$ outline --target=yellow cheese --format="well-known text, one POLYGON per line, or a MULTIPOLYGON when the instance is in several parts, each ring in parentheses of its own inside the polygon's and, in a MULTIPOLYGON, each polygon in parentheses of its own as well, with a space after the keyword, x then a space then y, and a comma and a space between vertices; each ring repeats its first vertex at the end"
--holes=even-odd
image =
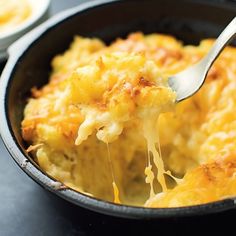
POLYGON ((153 207, 173 207, 199 204, 217 200, 236 194, 235 156, 236 138, 236 92, 236 65, 233 58, 236 58, 236 49, 228 46, 215 63, 209 73, 205 84, 197 94, 185 101, 175 105, 175 93, 168 87, 167 78, 196 62, 211 48, 213 40, 204 40, 197 46, 184 46, 173 37, 159 34, 145 35, 136 32, 125 39, 118 39, 107 47, 101 40, 76 37, 71 46, 65 53, 54 58, 52 64, 53 68, 49 83, 40 89, 32 88, 32 96, 26 105, 22 127, 23 138, 32 146, 28 149, 43 170, 66 185, 76 190, 104 200, 131 205, 153 207))

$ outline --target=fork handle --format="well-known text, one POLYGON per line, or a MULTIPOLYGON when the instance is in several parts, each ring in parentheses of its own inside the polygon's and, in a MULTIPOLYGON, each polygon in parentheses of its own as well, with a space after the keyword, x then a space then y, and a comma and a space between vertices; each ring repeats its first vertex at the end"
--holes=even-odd
POLYGON ((208 71, 214 62, 222 51, 233 38, 236 34, 236 16, 228 25, 224 30, 219 36, 210 50, 206 56, 202 59, 202 63, 204 63, 206 67, 206 72, 208 72, 208 71))

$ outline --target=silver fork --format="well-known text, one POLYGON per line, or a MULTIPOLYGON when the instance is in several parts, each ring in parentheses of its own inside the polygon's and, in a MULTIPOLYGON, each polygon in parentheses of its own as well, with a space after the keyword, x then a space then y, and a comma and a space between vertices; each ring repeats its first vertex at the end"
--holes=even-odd
MULTIPOLYGON (((169 86, 177 93, 176 102, 179 102, 193 95, 200 89, 204 82, 208 72, 214 62, 227 44, 229 43, 236 33, 236 16, 228 25, 224 30, 219 36, 210 50, 206 56, 202 58, 199 62, 182 71, 175 75, 171 76, 168 80, 169 86)), ((236 57, 235 62, 236 64, 236 57)))

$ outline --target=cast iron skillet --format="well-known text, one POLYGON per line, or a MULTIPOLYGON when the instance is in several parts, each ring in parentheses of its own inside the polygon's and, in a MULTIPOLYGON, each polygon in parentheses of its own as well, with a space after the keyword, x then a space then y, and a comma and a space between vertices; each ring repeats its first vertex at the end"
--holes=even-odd
POLYGON ((64 51, 72 40, 75 34, 77 34, 89 37, 95 36, 103 39, 108 43, 115 38, 125 36, 130 32, 139 31, 146 33, 156 32, 167 33, 174 35, 187 43, 197 44, 200 39, 208 37, 216 37, 223 28, 235 15, 236 11, 236 6, 232 4, 212 3, 203 1, 183 0, 156 0, 106 1, 102 0, 87 3, 66 11, 58 15, 25 36, 13 45, 9 50, 9 59, 1 77, 0 84, 0 129, 2 138, 9 152, 20 167, 31 177, 46 189, 75 204, 101 213, 127 218, 137 218, 141 219, 174 217, 206 214, 223 211, 235 208, 236 203, 236 199, 228 199, 212 203, 197 206, 176 208, 164 208, 156 209, 119 205, 86 196, 71 189, 64 189, 63 185, 43 172, 25 151, 25 144, 22 139, 20 132, 20 125, 23 115, 23 109, 30 90, 33 86, 41 86, 47 82, 50 71, 50 62, 53 56, 64 51))

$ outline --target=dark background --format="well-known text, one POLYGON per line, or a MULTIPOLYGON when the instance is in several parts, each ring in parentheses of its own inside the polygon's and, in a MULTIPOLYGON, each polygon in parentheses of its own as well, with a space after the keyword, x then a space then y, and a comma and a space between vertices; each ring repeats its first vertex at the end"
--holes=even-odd
MULTIPOLYGON (((0 236, 45 236, 49 236, 53 235, 60 236, 87 235, 142 235, 202 235, 212 233, 218 233, 221 235, 235 235, 234 226, 236 219, 236 212, 232 211, 195 218, 188 218, 148 221, 141 221, 127 220, 106 216, 80 208, 60 199, 43 189, 30 179, 14 162, 8 153, 0 140, 0 236)), ((89 1, 83 0, 52 0, 50 14, 52 15, 62 10, 89 1)), ((5 64, 1 62, 0 67, 0 73, 5 64)))

